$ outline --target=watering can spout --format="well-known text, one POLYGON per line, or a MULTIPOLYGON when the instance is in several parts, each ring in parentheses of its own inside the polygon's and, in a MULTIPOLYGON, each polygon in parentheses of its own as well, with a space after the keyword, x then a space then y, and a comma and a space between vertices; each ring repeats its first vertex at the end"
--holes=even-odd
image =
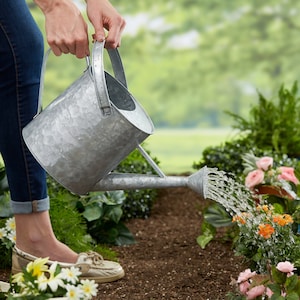
POLYGON ((157 189, 162 188, 183 187, 187 187, 198 193, 201 198, 204 199, 206 198, 206 189, 208 178, 208 170, 206 166, 197 172, 189 176, 168 176, 160 177, 156 175, 133 174, 115 173, 110 173, 105 177, 95 184, 91 191, 102 191, 123 190, 146 189, 150 189, 152 188, 157 189))

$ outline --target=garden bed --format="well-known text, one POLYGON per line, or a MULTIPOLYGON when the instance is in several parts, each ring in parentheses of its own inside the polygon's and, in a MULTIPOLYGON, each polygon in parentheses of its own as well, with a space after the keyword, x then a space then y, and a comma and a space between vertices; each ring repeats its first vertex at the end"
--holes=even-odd
MULTIPOLYGON (((225 299, 226 293, 233 288, 230 284, 232 279, 236 279, 239 273, 245 269, 241 259, 236 257, 231 249, 231 243, 222 241, 222 233, 203 250, 196 242, 196 238, 200 233, 201 217, 201 210, 207 205, 207 201, 203 201, 192 191, 186 188, 160 190, 159 197, 154 206, 150 218, 145 220, 137 219, 129 221, 127 225, 138 241, 135 245, 118 247, 114 247, 127 275, 122 280, 107 284, 102 284, 99 288, 98 299, 105 300, 128 299, 132 300, 175 299, 219 300, 225 299)), ((9 272, 4 270, 0 276, 0 280, 8 280, 9 272)))

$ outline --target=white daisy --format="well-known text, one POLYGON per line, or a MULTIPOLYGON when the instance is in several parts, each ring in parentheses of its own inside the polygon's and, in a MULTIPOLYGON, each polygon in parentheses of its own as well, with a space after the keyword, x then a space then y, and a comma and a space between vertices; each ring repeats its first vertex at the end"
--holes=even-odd
POLYGON ((7 231, 14 232, 16 230, 16 226, 14 217, 11 217, 13 218, 9 218, 6 222, 6 226, 5 224, 7 231))
POLYGON ((67 291, 66 296, 66 297, 71 300, 79 300, 83 298, 84 297, 83 292, 80 288, 81 287, 70 285, 69 284, 65 287, 67 291))
POLYGON ((92 297, 97 295, 97 289, 98 285, 94 280, 90 280, 86 279, 87 280, 81 280, 81 285, 79 285, 79 286, 83 292, 85 298, 83 299, 92 299, 92 297))
POLYGON ((55 274, 57 266, 57 262, 54 262, 47 271, 39 276, 37 280, 38 285, 38 289, 42 291, 45 291, 47 288, 49 286, 52 292, 56 292, 59 286, 64 287, 65 287, 64 283, 62 279, 59 275, 59 273, 56 277, 55 274), (46 276, 45 273, 48 273, 46 276))
POLYGON ((16 232, 9 232, 6 237, 8 238, 6 239, 9 239, 14 245, 16 242, 16 232))
POLYGON ((77 281, 78 283, 78 276, 82 275, 81 274, 81 271, 80 273, 79 268, 75 267, 71 266, 73 267, 67 268, 62 268, 61 273, 61 278, 65 280, 70 283, 75 284, 77 281))

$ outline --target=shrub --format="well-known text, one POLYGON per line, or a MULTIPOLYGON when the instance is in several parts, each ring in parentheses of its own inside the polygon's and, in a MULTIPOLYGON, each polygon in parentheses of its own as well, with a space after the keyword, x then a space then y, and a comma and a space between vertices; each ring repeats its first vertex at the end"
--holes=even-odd
POLYGON ((258 148, 283 154, 286 154, 290 157, 300 157, 300 129, 299 125, 300 121, 300 97, 297 96, 298 90, 297 82, 295 82, 290 90, 289 90, 282 85, 279 90, 278 97, 275 101, 272 99, 267 99, 260 93, 258 104, 251 109, 249 119, 247 120, 235 114, 228 112, 227 113, 232 116, 235 122, 234 128, 245 134, 245 140, 249 141, 258 148))

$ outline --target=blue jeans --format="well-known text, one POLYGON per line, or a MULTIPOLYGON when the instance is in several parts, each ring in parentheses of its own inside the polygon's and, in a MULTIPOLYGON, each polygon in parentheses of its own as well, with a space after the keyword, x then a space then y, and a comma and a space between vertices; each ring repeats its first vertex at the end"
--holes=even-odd
POLYGON ((49 209, 49 199, 47 194, 46 173, 33 157, 24 143, 22 136, 22 129, 30 122, 37 111, 38 97, 41 67, 44 49, 42 35, 34 21, 24 0, 0 0, 0 151, 4 161, 11 195, 11 203, 13 214, 24 214, 39 211, 44 211, 49 209))

